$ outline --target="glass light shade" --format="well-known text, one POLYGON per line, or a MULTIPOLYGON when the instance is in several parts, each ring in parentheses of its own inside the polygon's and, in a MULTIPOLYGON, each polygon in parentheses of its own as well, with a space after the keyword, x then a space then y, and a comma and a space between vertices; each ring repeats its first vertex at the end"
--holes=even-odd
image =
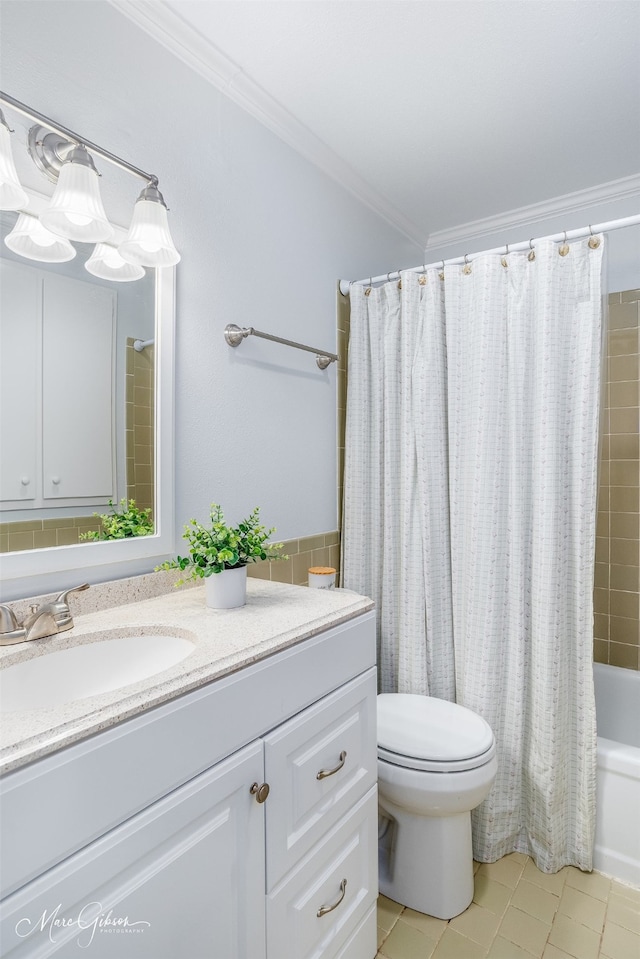
POLYGON ((5 245, 13 252, 26 258, 43 262, 67 262, 75 257, 76 251, 69 241, 52 233, 44 227, 36 217, 26 213, 20 213, 13 229, 5 238, 5 245))
POLYGON ((28 205, 28 197, 19 182, 11 149, 11 135, 0 110, 0 210, 18 210, 28 205))
POLYGON ((94 249, 92 254, 85 264, 86 270, 97 277, 118 282, 125 282, 134 281, 141 278, 145 275, 145 270, 140 266, 125 261, 114 246, 104 243, 98 243, 94 249))
POLYGON ((148 267, 164 267, 176 265, 181 258, 173 243, 168 224, 167 210, 161 195, 153 184, 143 190, 135 205, 134 212, 127 239, 120 245, 119 251, 123 258, 129 262, 148 267))
POLYGON ((60 236, 80 242, 95 243, 109 239, 114 233, 106 216, 99 191, 98 174, 86 149, 80 146, 75 148, 60 169, 57 185, 50 204, 46 211, 41 215, 41 221, 45 227, 60 236))

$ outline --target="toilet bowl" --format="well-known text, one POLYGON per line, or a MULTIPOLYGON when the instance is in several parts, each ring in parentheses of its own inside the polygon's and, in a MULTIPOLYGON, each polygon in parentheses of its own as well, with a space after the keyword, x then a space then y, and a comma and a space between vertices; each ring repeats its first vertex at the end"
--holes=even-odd
POLYGON ((465 910, 473 899, 473 864, 471 834, 471 811, 487 797, 496 774, 497 766, 495 741, 490 727, 484 719, 467 708, 437 698, 408 694, 379 694, 378 700, 379 873, 381 893, 405 906, 438 918, 449 919, 465 910))

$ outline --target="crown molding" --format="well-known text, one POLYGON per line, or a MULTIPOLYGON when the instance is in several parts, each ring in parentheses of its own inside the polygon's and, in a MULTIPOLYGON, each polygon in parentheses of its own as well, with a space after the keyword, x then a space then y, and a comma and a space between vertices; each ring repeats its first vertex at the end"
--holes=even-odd
POLYGON ((449 246, 464 241, 472 240, 498 233, 532 222, 583 210, 609 202, 640 197, 640 173, 631 176, 612 181, 537 203, 444 230, 431 233, 428 238, 425 251, 449 246))
POLYGON ((399 212, 388 199, 376 191, 331 149, 245 73, 239 66, 159 0, 107 0, 111 5, 277 136, 298 153, 334 180, 363 204, 410 240, 422 248, 425 241, 425 231, 399 212))

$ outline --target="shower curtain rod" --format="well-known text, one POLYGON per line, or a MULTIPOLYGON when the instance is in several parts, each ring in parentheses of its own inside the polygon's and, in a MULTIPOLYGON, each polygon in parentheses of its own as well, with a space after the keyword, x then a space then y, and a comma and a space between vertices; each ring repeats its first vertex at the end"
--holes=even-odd
MULTIPOLYGON (((470 262, 477 257, 489 254, 505 254, 528 250, 542 241, 561 241, 572 240, 588 236, 592 233, 603 233, 631 226, 640 225, 640 214, 627 217, 581 228, 520 242, 515 244, 509 244, 467 255, 409 268, 406 270, 412 272, 423 272, 427 269, 470 262)), ((339 288, 342 295, 348 296, 352 283, 370 284, 399 278, 401 270, 389 271, 389 273, 354 281, 344 280, 339 280, 339 288)))

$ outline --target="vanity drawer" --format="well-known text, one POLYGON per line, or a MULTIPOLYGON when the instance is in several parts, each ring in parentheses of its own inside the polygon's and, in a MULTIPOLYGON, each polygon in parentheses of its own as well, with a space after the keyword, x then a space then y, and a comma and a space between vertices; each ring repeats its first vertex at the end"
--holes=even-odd
POLYGON ((265 737, 265 776, 272 789, 265 806, 267 827, 267 890, 272 889, 302 856, 367 792, 377 779, 376 714, 376 671, 374 667, 282 725, 265 737))
POLYGON ((368 940, 366 920, 377 898, 377 787, 373 786, 355 806, 351 814, 339 822, 267 898, 267 955, 285 959, 335 959, 346 954, 344 947, 359 926, 368 940), (318 917, 318 911, 332 906, 331 910, 318 917))

